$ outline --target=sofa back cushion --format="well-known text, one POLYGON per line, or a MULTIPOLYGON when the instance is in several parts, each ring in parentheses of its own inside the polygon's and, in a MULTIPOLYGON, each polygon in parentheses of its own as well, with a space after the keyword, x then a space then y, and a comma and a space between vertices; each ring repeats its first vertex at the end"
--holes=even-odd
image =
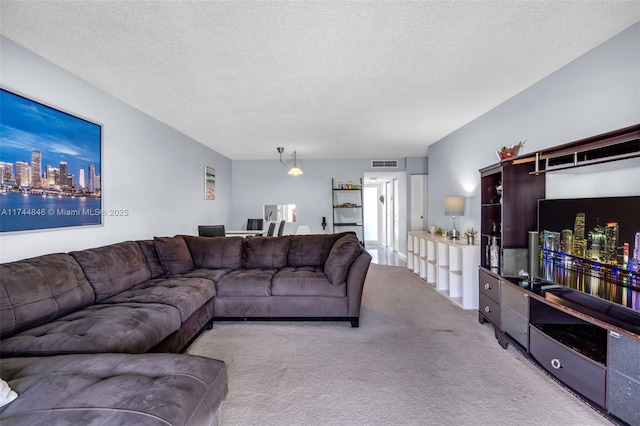
POLYGON ((356 236, 352 234, 348 234, 343 236, 335 242, 324 265, 324 272, 331 284, 336 285, 342 284, 346 280, 351 265, 356 258, 362 253, 363 249, 360 242, 356 236))
POLYGON ((23 330, 46 323, 74 311, 82 309, 94 303, 95 297, 93 289, 87 280, 80 265, 69 254, 57 253, 0 265, 0 337, 10 336, 23 330))
POLYGON ((136 241, 127 241, 115 244, 81 251, 74 251, 70 253, 81 266, 96 295, 96 302, 100 302, 112 296, 150 279, 151 274, 144 256, 136 241))
POLYGON ((244 239, 240 237, 205 237, 187 236, 183 236, 193 260, 195 268, 218 269, 222 268, 235 270, 242 268, 243 244, 244 239))
POLYGON ((173 237, 154 237, 154 246, 161 264, 164 270, 168 276, 173 276, 188 272, 194 269, 194 264, 192 257, 185 241, 182 236, 178 235, 173 237))
POLYGON ((151 279, 155 278, 162 277, 166 274, 157 253, 154 244, 154 240, 138 240, 137 243, 144 255, 151 274, 151 279))
POLYGON ((287 256, 291 237, 285 236, 280 237, 258 237, 246 238, 244 241, 244 268, 251 269, 258 269, 262 268, 273 269, 279 269, 287 266, 287 256))
POLYGON ((293 267, 312 266, 323 266, 334 244, 339 238, 350 233, 340 233, 338 234, 325 234, 303 235, 296 235, 292 236, 287 259, 287 266, 293 267))

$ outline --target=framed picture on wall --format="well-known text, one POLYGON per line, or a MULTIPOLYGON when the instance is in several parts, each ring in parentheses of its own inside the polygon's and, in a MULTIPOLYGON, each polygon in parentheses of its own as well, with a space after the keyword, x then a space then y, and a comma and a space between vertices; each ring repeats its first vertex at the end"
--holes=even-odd
POLYGON ((16 232, 75 227, 102 225, 102 126, 98 124, 27 98, 0 87, 0 232, 16 232))
POLYGON ((207 200, 215 200, 215 169, 207 166, 204 166, 204 176, 205 198, 207 200))

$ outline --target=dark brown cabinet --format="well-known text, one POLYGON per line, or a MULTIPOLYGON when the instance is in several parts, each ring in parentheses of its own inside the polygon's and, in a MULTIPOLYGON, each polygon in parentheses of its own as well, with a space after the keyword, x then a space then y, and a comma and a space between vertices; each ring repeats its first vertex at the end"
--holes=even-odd
MULTIPOLYGON (((481 218, 480 241, 482 249, 481 258, 481 266, 491 270, 489 248, 494 236, 501 251, 500 266, 505 264, 505 249, 526 249, 528 244, 528 232, 537 230, 537 201, 545 197, 545 179, 543 175, 530 174, 535 171, 535 157, 526 157, 490 166, 481 170, 481 218)), ((494 272, 503 273, 504 271, 494 268, 494 272)), ((508 251, 506 255, 510 256, 513 252, 508 251)))
MULTIPOLYGON (((538 200, 546 197, 546 174, 599 164, 596 170, 637 167, 640 150, 640 123, 633 126, 515 158, 481 169, 481 222, 480 229, 481 257, 479 272, 479 318, 481 323, 489 322, 493 326, 497 340, 504 347, 512 343, 557 379, 599 408, 627 424, 640 426, 640 319, 640 309, 603 297, 600 290, 591 288, 591 276, 584 275, 584 285, 575 288, 542 279, 532 280, 517 275, 520 268, 530 272, 528 262, 535 262, 537 250, 528 256, 529 232, 538 230, 537 218, 538 200), (494 268, 491 264, 490 245, 494 239, 499 247, 499 261, 494 268)), ((606 289, 622 300, 640 300, 640 292, 634 283, 620 284, 612 281, 606 289)))

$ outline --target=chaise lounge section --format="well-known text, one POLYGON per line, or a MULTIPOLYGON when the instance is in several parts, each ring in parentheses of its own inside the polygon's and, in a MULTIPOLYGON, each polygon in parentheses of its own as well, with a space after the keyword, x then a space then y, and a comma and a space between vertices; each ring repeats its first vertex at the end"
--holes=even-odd
POLYGON ((149 354, 135 355, 111 354, 84 354, 41 357, 10 358, 2 360, 2 376, 20 396, 0 410, 0 422, 4 425, 30 425, 39 426, 62 425, 138 425, 142 426, 179 425, 197 426, 218 424, 220 409, 227 395, 227 373, 224 362, 201 357, 176 354, 149 354))

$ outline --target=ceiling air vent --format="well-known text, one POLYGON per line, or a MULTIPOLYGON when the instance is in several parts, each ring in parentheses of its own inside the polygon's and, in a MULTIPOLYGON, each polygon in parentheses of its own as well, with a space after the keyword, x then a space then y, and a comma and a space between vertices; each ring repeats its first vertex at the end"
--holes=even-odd
POLYGON ((396 160, 372 160, 371 167, 374 168, 398 168, 398 161, 396 160))

